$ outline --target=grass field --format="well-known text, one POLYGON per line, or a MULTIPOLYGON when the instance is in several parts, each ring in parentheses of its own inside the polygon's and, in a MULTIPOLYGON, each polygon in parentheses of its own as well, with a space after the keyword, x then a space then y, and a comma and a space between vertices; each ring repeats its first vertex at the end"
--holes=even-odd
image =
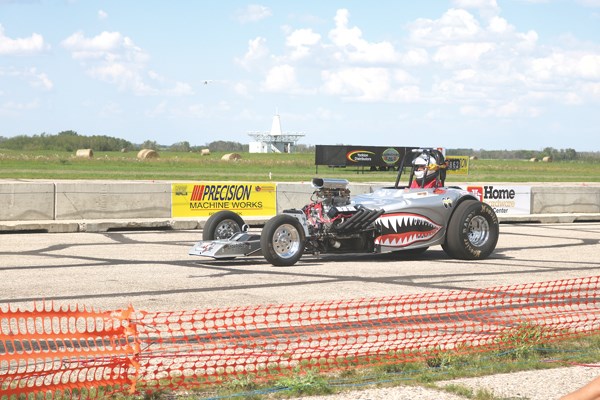
MULTIPOLYGON (((314 166, 314 153, 274 154, 241 153, 242 159, 235 161, 222 161, 221 156, 225 153, 214 153, 208 156, 202 156, 198 153, 170 152, 161 152, 158 159, 138 160, 136 152, 125 153, 115 152, 96 152, 91 159, 76 158, 74 153, 50 151, 24 152, 0 149, 0 179, 107 179, 130 180, 222 180, 231 181, 250 180, 255 181, 272 180, 282 182, 308 181, 315 176, 346 179, 356 182, 395 182, 397 171, 378 172, 360 171, 355 168, 330 168, 326 166, 314 166)), ((582 162, 531 162, 527 160, 470 160, 469 175, 449 175, 446 183, 462 182, 600 182, 600 163, 582 162)))

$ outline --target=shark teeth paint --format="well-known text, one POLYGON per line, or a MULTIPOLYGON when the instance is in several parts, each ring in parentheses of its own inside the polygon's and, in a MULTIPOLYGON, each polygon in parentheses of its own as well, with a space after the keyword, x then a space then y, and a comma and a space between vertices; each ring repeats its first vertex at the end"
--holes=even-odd
POLYGON ((417 242, 426 241, 432 238, 442 227, 423 215, 408 213, 396 213, 394 214, 385 214, 375 221, 375 223, 382 235, 375 238, 375 244, 390 247, 405 247, 417 242))

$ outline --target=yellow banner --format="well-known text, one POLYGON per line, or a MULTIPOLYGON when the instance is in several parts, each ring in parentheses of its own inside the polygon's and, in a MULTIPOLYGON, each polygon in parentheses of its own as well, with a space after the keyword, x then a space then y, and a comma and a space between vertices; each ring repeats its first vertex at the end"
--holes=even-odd
POLYGON ((268 183, 198 182, 200 183, 173 183, 171 193, 172 217, 207 217, 221 210, 228 210, 236 212, 241 216, 276 216, 276 184, 268 183))
POLYGON ((448 163, 447 173, 457 175, 468 175, 469 171, 469 156, 446 156, 446 160, 448 163))

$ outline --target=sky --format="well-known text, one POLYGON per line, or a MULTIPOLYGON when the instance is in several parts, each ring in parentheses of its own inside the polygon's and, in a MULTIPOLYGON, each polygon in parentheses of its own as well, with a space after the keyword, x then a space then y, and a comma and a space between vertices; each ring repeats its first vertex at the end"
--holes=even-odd
POLYGON ((247 143, 253 140, 248 133, 269 133, 273 116, 279 114, 283 133, 304 135, 298 143, 308 145, 426 146, 496 150, 574 149, 578 151, 600 151, 600 0, 440 0, 367 2, 355 0, 251 1, 0 0, 0 136, 54 134, 71 129, 81 135, 108 135, 140 144, 149 139, 165 146, 185 141, 197 147, 219 140, 247 143))

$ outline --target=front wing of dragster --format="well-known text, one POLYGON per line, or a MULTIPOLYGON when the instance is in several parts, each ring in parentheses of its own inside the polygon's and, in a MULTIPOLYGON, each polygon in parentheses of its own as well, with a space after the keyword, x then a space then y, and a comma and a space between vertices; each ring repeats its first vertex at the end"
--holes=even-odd
POLYGON ((239 232, 230 238, 197 242, 189 251, 189 255, 203 256, 210 257, 217 259, 229 259, 237 257, 246 256, 260 252, 260 236, 246 233, 247 232, 239 232))

